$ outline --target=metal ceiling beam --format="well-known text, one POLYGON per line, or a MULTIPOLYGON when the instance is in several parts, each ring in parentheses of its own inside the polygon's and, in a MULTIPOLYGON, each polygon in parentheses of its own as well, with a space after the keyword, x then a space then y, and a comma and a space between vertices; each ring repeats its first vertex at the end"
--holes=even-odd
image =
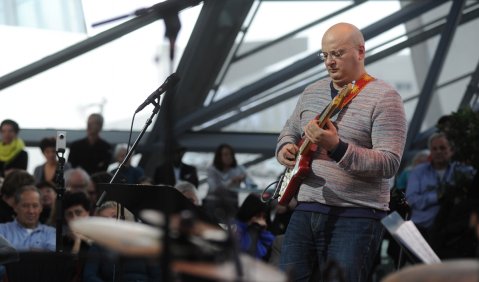
POLYGON ((479 60, 474 72, 471 77, 470 81, 467 87, 464 95, 463 98, 460 103, 459 108, 460 109, 470 106, 471 101, 475 93, 477 95, 479 92, 479 60))
MULTIPOLYGON (((190 132, 184 133, 178 143, 183 146, 187 147, 189 152, 214 152, 219 144, 226 143, 234 147, 237 153, 242 153, 261 154, 269 157, 273 157, 278 135, 277 133, 238 132, 224 132, 218 131, 214 132, 211 131, 207 132, 190 132)), ((142 145, 136 152, 145 153, 144 158, 154 153, 165 149, 166 144, 160 142, 150 145, 142 145)))
POLYGON ((465 0, 454 0, 447 18, 446 26, 443 31, 432 62, 430 66, 428 74, 425 81, 412 119, 409 125, 405 148, 406 152, 410 149, 411 145, 418 134, 427 111, 431 98, 434 94, 434 89, 442 69, 453 38, 458 25, 460 21, 465 2, 465 0))
MULTIPOLYGON (((190 152, 214 152, 218 144, 223 143, 227 143, 232 145, 237 153, 244 153, 261 154, 269 158, 274 156, 274 150, 278 135, 274 133, 238 132, 230 132, 210 131, 208 132, 189 132, 182 135, 181 145, 186 146, 190 152)), ((49 137, 55 137, 57 130, 53 129, 24 129, 22 128, 19 135, 28 147, 38 147, 42 138, 49 137)), ((129 131, 105 130, 101 132, 101 137, 108 142, 113 145, 124 143, 129 139, 129 131)), ((86 131, 82 129, 80 130, 66 130, 67 146, 71 145, 71 142, 86 137, 86 131)), ((137 148, 136 152, 150 154, 162 149, 163 145, 159 143, 152 146, 141 142, 137 148)), ((135 130, 132 134, 132 140, 136 139, 140 132, 135 130)), ((152 133, 148 131, 145 136, 152 133)))
POLYGON ((211 0, 206 0, 193 30, 190 38, 181 58, 176 72, 181 78, 177 88, 171 93, 174 111, 173 118, 177 119, 203 106, 205 100, 227 58, 231 48, 234 46, 237 35, 241 30, 244 22, 255 0, 225 0, 221 1, 211 0))
POLYGON ((354 8, 363 3, 367 0, 358 0, 353 3, 318 20, 312 22, 290 32, 282 36, 272 40, 264 44, 258 46, 240 54, 240 55, 236 56, 232 59, 232 63, 239 61, 258 52, 277 44, 284 41, 289 38, 291 38, 299 33, 312 27, 334 17, 351 9, 354 8))
POLYGON ((73 45, 51 55, 45 57, 33 63, 0 77, 0 90, 8 87, 72 59, 103 45, 131 32, 149 24, 157 20, 176 13, 185 8, 199 4, 202 0, 170 0, 155 5, 149 8, 137 10, 135 13, 136 17, 126 22, 98 34, 73 45))
POLYGON ((225 62, 238 34, 241 30, 244 22, 255 0, 205 0, 203 6, 185 50, 180 61, 176 72, 180 78, 178 86, 165 94, 161 107, 160 113, 151 131, 159 134, 150 134, 145 145, 160 143, 164 145, 163 149, 143 157, 140 162, 147 172, 151 171, 160 163, 171 158, 172 150, 171 149, 178 140, 173 131, 173 124, 183 116, 195 111, 202 107, 206 98, 225 62))
POLYGON ((267 133, 245 132, 189 132, 182 135, 181 144, 187 147, 189 151, 202 152, 214 152, 219 144, 226 143, 233 147, 237 153, 245 153, 260 154, 273 158, 278 136, 278 133, 267 133))
MULTIPOLYGON (((251 115, 261 111, 296 96, 304 90, 304 88, 310 83, 308 82, 289 90, 264 102, 251 107, 246 110, 237 113, 227 118, 218 121, 201 129, 203 130, 218 130, 251 115)), ((423 32, 413 36, 408 36, 408 38, 402 42, 381 51, 370 56, 367 56, 365 63, 367 65, 385 58, 406 48, 411 47, 435 36, 441 33, 441 31, 445 28, 446 23, 435 26, 423 32)), ((479 17, 479 7, 463 15, 460 21, 460 25, 466 23, 479 17)), ((327 76, 322 76, 317 79, 323 78, 327 76)), ((415 98, 420 97, 417 94, 415 98)), ((470 72, 467 76, 471 76, 470 72)), ((470 101, 471 97, 466 101, 470 101)), ((472 91, 475 88, 471 88, 472 91)))
MULTIPOLYGON (((458 82, 464 79, 472 76, 475 72, 473 71, 458 76, 453 78, 438 85, 434 88, 435 91, 447 86, 458 82)), ((420 97, 420 93, 416 95, 413 95, 405 99, 403 99, 403 103, 407 103, 419 98, 420 97)))
POLYGON ((201 129, 201 131, 215 130, 219 130, 227 126, 244 118, 252 115, 284 101, 287 99, 294 97, 301 93, 309 83, 305 83, 295 88, 275 97, 264 102, 247 109, 239 112, 238 113, 209 125, 201 129))
MULTIPOLYGON (((177 136, 195 126, 222 115, 243 102, 260 93, 316 66, 318 63, 316 54, 312 54, 287 67, 243 88, 227 97, 216 102, 207 107, 202 108, 177 121, 174 127, 174 135, 177 136)), ((366 40, 370 39, 395 26, 411 19, 444 3, 447 0, 430 0, 428 1, 418 1, 405 7, 397 12, 383 19, 364 29, 363 33, 366 40)))

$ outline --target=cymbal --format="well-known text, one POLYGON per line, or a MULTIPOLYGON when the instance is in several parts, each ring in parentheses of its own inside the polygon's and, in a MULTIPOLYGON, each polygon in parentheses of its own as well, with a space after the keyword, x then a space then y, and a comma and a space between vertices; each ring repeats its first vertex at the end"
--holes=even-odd
POLYGON ((272 282, 280 282, 287 281, 287 276, 282 272, 274 267, 245 254, 240 254, 240 260, 243 271, 243 275, 242 280, 239 280, 236 274, 235 264, 231 261, 220 263, 192 262, 184 261, 172 261, 172 268, 175 272, 187 274, 200 277, 213 279, 223 281, 244 281, 259 282, 263 281, 272 282))
POLYGON ((96 217, 88 217, 73 221, 69 227, 74 231, 88 237, 100 245, 117 252, 125 255, 136 256, 156 256, 160 254, 162 249, 160 243, 161 231, 158 229, 145 224, 134 222, 118 220, 112 218, 96 217))
MULTIPOLYGON (((226 241, 228 236, 227 232, 219 226, 216 226, 202 221, 194 216, 194 214, 186 210, 179 213, 169 216, 170 220, 169 228, 172 233, 181 233, 182 235, 197 236, 205 240, 218 241, 226 241)), ((164 226, 165 220, 164 215, 157 211, 149 209, 140 211, 140 217, 147 222, 157 226, 164 226)))
POLYGON ((445 261, 443 263, 414 265, 403 269, 387 276, 381 282, 394 282, 398 281, 419 282, 475 282, 479 281, 479 261, 472 259, 460 259, 445 261))

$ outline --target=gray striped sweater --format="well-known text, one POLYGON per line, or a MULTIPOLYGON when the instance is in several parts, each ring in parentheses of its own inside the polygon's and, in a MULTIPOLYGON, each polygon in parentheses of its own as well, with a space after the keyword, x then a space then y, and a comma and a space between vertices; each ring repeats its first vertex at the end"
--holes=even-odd
MULTIPOLYGON (((390 195, 388 179, 395 175, 399 167, 405 143, 407 127, 403 104, 400 95, 389 85, 385 81, 377 80, 371 81, 334 119, 336 123, 341 140, 349 144, 346 152, 339 162, 330 159, 324 150, 318 149, 313 158, 311 172, 301 185, 298 195, 298 201, 317 202, 333 206, 350 207, 370 207, 387 211, 390 195)), ((330 79, 324 79, 309 85, 300 96, 294 111, 279 135, 276 153, 287 143, 296 143, 300 141, 304 126, 324 109, 331 100, 330 79)))

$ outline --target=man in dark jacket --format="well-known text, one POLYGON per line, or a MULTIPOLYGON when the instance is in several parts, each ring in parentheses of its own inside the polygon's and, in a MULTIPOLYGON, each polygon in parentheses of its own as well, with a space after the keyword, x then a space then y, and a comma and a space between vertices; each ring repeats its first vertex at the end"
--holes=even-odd
POLYGON ((182 159, 186 151, 186 147, 178 147, 175 151, 173 162, 169 163, 165 163, 156 168, 154 176, 154 184, 161 184, 173 186, 180 180, 187 181, 193 184, 197 188, 199 183, 198 178, 197 171, 195 167, 182 162, 182 159))
POLYGON ((92 114, 88 117, 87 126, 87 137, 73 142, 70 147, 70 151, 68 161, 74 168, 81 167, 90 175, 97 172, 106 171, 112 159, 112 150, 111 145, 100 137, 100 133, 103 125, 103 117, 99 114, 92 114))

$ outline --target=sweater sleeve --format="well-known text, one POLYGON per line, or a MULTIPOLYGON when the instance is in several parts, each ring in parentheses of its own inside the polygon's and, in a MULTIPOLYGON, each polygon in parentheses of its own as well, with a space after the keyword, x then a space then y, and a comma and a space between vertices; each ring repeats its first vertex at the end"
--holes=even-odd
POLYGON ((277 158, 278 153, 284 145, 289 144, 294 144, 298 143, 301 138, 303 131, 301 127, 301 119, 300 121, 301 116, 303 95, 300 95, 299 99, 293 112, 289 119, 286 122, 278 138, 277 145, 275 153, 277 158))
POLYGON ((406 139, 406 132, 407 128, 405 114, 402 100, 399 94, 391 88, 384 91, 373 91, 380 88, 384 85, 381 84, 372 90, 373 95, 368 96, 365 105, 371 102, 374 106, 371 112, 371 140, 372 148, 369 148, 348 142, 348 147, 345 154, 338 164, 342 168, 352 174, 364 176, 379 176, 383 178, 390 178, 395 175, 399 167, 406 139))

